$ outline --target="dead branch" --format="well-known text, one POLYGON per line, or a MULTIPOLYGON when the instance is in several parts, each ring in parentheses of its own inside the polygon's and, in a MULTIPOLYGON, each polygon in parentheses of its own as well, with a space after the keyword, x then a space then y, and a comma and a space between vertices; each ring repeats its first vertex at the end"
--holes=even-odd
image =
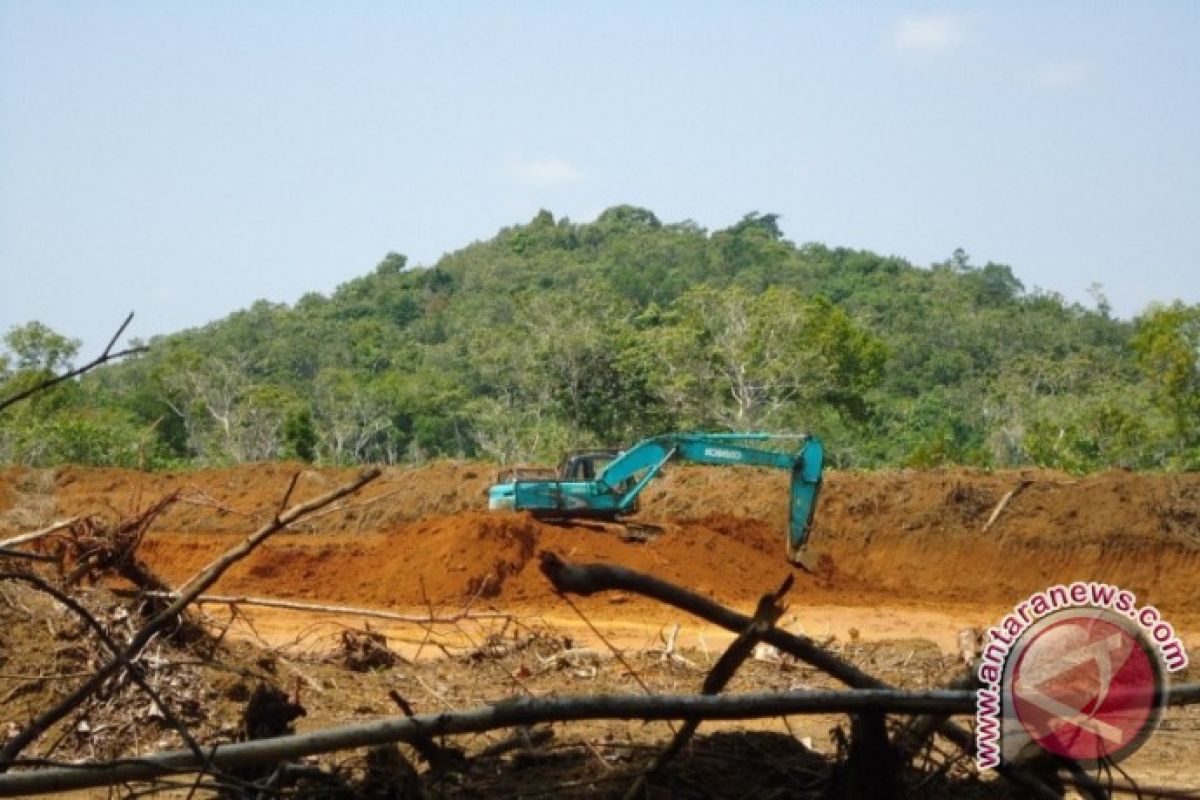
MULTIPOLYGON (((208 604, 213 605, 220 604, 234 606, 265 607, 306 612, 376 618, 419 625, 454 624, 465 620, 510 619, 512 615, 504 612, 466 612, 444 616, 428 616, 404 614, 381 610, 347 606, 308 603, 264 597, 202 594, 196 597, 192 602, 198 605, 208 604)), ((150 591, 137 594, 143 596, 164 599, 175 599, 179 597, 179 592, 150 591)))
POLYGON ((1005 494, 997 504, 986 522, 982 528, 982 532, 987 532, 996 521, 1010 502, 1014 498, 1030 485, 1034 482, 1027 479, 1021 481, 1011 490, 1005 494))
POLYGON ((194 490, 192 494, 180 495, 179 502, 197 506, 213 508, 224 513, 245 517, 254 517, 255 514, 237 510, 225 505, 208 495, 203 493, 198 490, 194 490))
POLYGON ((649 654, 658 653, 662 662, 678 664, 689 668, 696 669, 697 665, 677 651, 678 637, 681 630, 679 623, 674 623, 668 631, 664 632, 660 630, 659 637, 663 644, 662 648, 657 647, 649 648, 643 653, 649 654))
MULTIPOLYGON (((615 565, 603 564, 574 565, 565 563, 554 552, 542 551, 540 569, 560 593, 570 592, 587 596, 598 592, 616 590, 637 593, 673 606, 732 631, 742 631, 750 624, 750 618, 703 597, 658 578, 615 565)), ((888 689, 889 685, 822 648, 808 638, 772 627, 763 637, 764 641, 825 672, 841 682, 856 689, 888 689)), ((1035 797, 1058 800, 1060 796, 1034 776, 1014 765, 1002 764, 998 768, 999 773, 1035 797)), ((970 731, 946 719, 936 729, 968 754, 974 752, 974 736, 970 731)))
MULTIPOLYGON (((675 607, 731 631, 741 632, 751 625, 751 618, 694 593, 653 576, 609 564, 569 565, 552 552, 542 552, 540 568, 558 591, 586 596, 605 591, 624 591, 643 595, 675 607)), ((847 685, 856 688, 889 688, 886 684, 820 647, 808 638, 773 627, 763 636, 763 640, 825 672, 847 685)))
POLYGON ((0 548, 0 557, 45 562, 57 562, 58 558, 54 556, 4 548, 0 548))
POLYGON ((1200 704, 1200 683, 1189 683, 1172 686, 1168 689, 1166 701, 1169 706, 1183 706, 1200 704))
POLYGON ((72 517, 67 519, 58 521, 48 526, 41 529, 23 534, 1 541, 0 542, 0 549, 5 549, 14 547, 46 536, 69 527, 79 521, 79 517, 72 517))
POLYGON ((141 755, 135 760, 0 774, 0 798, 149 780, 166 774, 194 772, 205 766, 225 770, 337 751, 397 742, 415 742, 418 738, 484 732, 496 729, 546 723, 603 719, 656 721, 677 719, 740 720, 803 714, 873 712, 882 713, 915 713, 919 712, 968 713, 974 709, 974 692, 962 691, 859 690, 855 691, 806 690, 791 692, 760 692, 736 695, 594 695, 551 697, 516 697, 496 704, 467 710, 418 715, 322 729, 301 734, 215 746, 199 756, 187 749, 141 755))
POLYGON ((134 313, 130 312, 101 354, 87 364, 50 378, 0 401, 0 411, 39 392, 44 391, 58 384, 79 376, 109 361, 121 358, 130 355, 147 352, 150 348, 143 346, 139 346, 125 349, 114 353, 112 349, 133 318, 134 313))
POLYGON ((160 631, 172 623, 191 602, 219 579, 229 567, 247 555, 272 534, 309 513, 356 491, 380 475, 382 471, 373 467, 363 472, 353 480, 321 496, 297 505, 280 515, 209 565, 192 581, 192 585, 182 590, 177 598, 140 628, 120 656, 109 661, 90 678, 56 704, 42 713, 0 749, 0 773, 4 772, 21 751, 51 726, 70 713, 125 664, 133 660, 145 645, 160 631))
POLYGON ((564 594, 561 598, 587 626, 592 633, 600 640, 625 670, 628 675, 634 679, 647 695, 654 694, 649 686, 624 656, 623 652, 610 642, 583 612, 583 611, 564 594))
MULTIPOLYGON (((701 690, 703 695, 715 695, 722 691, 745 660, 750 656, 755 646, 775 624, 783 613, 782 598, 793 586, 793 577, 789 574, 776 592, 761 596, 753 620, 728 647, 707 675, 701 690)), ((674 736, 671 742, 655 758, 644 774, 637 779, 625 795, 626 800, 631 800, 644 794, 647 780, 658 773, 680 752, 695 733, 701 722, 697 719, 688 719, 674 736)))
POLYGON ((229 550, 179 589, 179 596, 161 616, 174 616, 219 579, 226 570, 251 552, 268 537, 298 520, 340 498, 354 493, 381 475, 379 467, 370 467, 348 483, 320 496, 292 507, 252 534, 240 544, 229 550))
MULTIPOLYGON (((1131 794, 1138 798, 1153 798, 1153 800, 1196 800, 1200 795, 1196 789, 1185 789, 1111 781, 1106 781, 1101 787, 1109 793, 1131 794)), ((1070 776, 1062 778, 1064 783, 1078 788, 1091 789, 1097 785, 1096 781, 1089 777, 1082 781, 1070 776)))

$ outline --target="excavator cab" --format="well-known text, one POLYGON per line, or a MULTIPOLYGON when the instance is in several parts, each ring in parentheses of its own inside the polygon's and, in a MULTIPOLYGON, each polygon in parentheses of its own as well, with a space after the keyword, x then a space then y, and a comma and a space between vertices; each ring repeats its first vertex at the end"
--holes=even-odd
MULTIPOLYGON (((613 448, 570 452, 565 455, 558 468, 558 480, 563 481, 595 481, 609 464, 618 458, 623 451, 613 448)), ((621 482, 613 488, 620 493, 628 492, 637 483, 633 477, 621 482)), ((630 511, 637 511, 636 500, 630 511)))
POLYGON ((620 451, 615 449, 579 451, 567 453, 559 464, 558 473, 559 480, 566 481, 588 481, 595 480, 605 467, 620 455, 620 451))

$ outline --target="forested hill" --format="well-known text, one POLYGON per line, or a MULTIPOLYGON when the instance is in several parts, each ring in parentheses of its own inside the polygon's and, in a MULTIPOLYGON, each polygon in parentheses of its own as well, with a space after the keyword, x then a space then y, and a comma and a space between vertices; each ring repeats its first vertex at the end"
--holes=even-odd
MULTIPOLYGON (((786 429, 819 432, 839 465, 1041 465, 1082 471, 1117 465, 1139 468, 1200 467, 1200 306, 1166 305, 1130 322, 1114 319, 1102 298, 1090 309, 1023 286, 1003 264, 973 264, 961 250, 928 269, 868 252, 787 242, 772 215, 751 214, 724 230, 707 231, 691 223, 663 224, 649 210, 619 205, 584 225, 546 213, 444 257, 432 268, 407 268, 404 256, 389 254, 371 273, 340 286, 330 297, 307 294, 293 307, 262 302, 212 325, 153 340, 151 352, 0 413, 0 461, 42 464, 72 461, 134 465, 206 464, 285 457, 334 462, 414 460, 439 455, 483 456, 508 461, 552 458, 566 446, 629 442, 644 435, 676 429, 786 429)), ((72 344, 33 322, 9 332, 0 396, 71 359, 72 344)))

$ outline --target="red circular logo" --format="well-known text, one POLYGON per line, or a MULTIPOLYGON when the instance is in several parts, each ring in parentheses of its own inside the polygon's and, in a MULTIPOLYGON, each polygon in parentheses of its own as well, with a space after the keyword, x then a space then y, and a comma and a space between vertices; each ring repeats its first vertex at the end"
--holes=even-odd
POLYGON ((1053 614, 1023 636, 1007 679, 1014 714, 1028 735, 1042 747, 1054 753, 1077 760, 1090 761, 1122 758, 1137 749, 1158 722, 1162 698, 1162 675, 1155 653, 1128 620, 1108 610, 1078 609, 1053 614))

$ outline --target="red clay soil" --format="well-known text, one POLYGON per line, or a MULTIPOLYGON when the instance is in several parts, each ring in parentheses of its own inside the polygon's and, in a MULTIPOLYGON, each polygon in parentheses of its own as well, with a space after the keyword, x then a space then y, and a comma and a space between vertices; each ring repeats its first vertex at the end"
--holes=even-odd
MULTIPOLYGON (((537 552, 550 549, 567 559, 618 563, 677 581, 725 602, 750 602, 791 570, 783 557, 788 478, 780 472, 689 467, 674 468, 645 493, 640 518, 662 525, 663 535, 645 544, 621 542, 613 525, 554 526, 523 515, 482 511, 495 468, 477 463, 442 462, 414 469, 391 469, 343 509, 316 519, 305 532, 278 535, 229 573, 216 590, 370 606, 460 605, 473 595, 499 606, 544 607, 554 595, 537 569, 537 552)), ((1081 579, 1113 582, 1172 613, 1200 613, 1195 577, 1200 560, 1200 475, 1140 475, 1116 472, 1080 479, 1053 473, 949 470, 828 474, 811 540, 823 563, 816 576, 797 571, 793 598, 852 605, 955 602, 1008 605, 1047 585, 1081 579), (1023 481, 1031 482, 1010 501, 989 532, 981 530, 1002 496, 1023 481)), ((52 513, 121 516, 175 489, 186 499, 159 518, 142 548, 147 561, 173 583, 189 576, 273 514, 292 474, 303 471, 293 501, 318 494, 349 478, 354 472, 274 463, 221 470, 149 475, 119 470, 0 471, 0 533, 15 532, 30 509, 52 506, 52 513)))

